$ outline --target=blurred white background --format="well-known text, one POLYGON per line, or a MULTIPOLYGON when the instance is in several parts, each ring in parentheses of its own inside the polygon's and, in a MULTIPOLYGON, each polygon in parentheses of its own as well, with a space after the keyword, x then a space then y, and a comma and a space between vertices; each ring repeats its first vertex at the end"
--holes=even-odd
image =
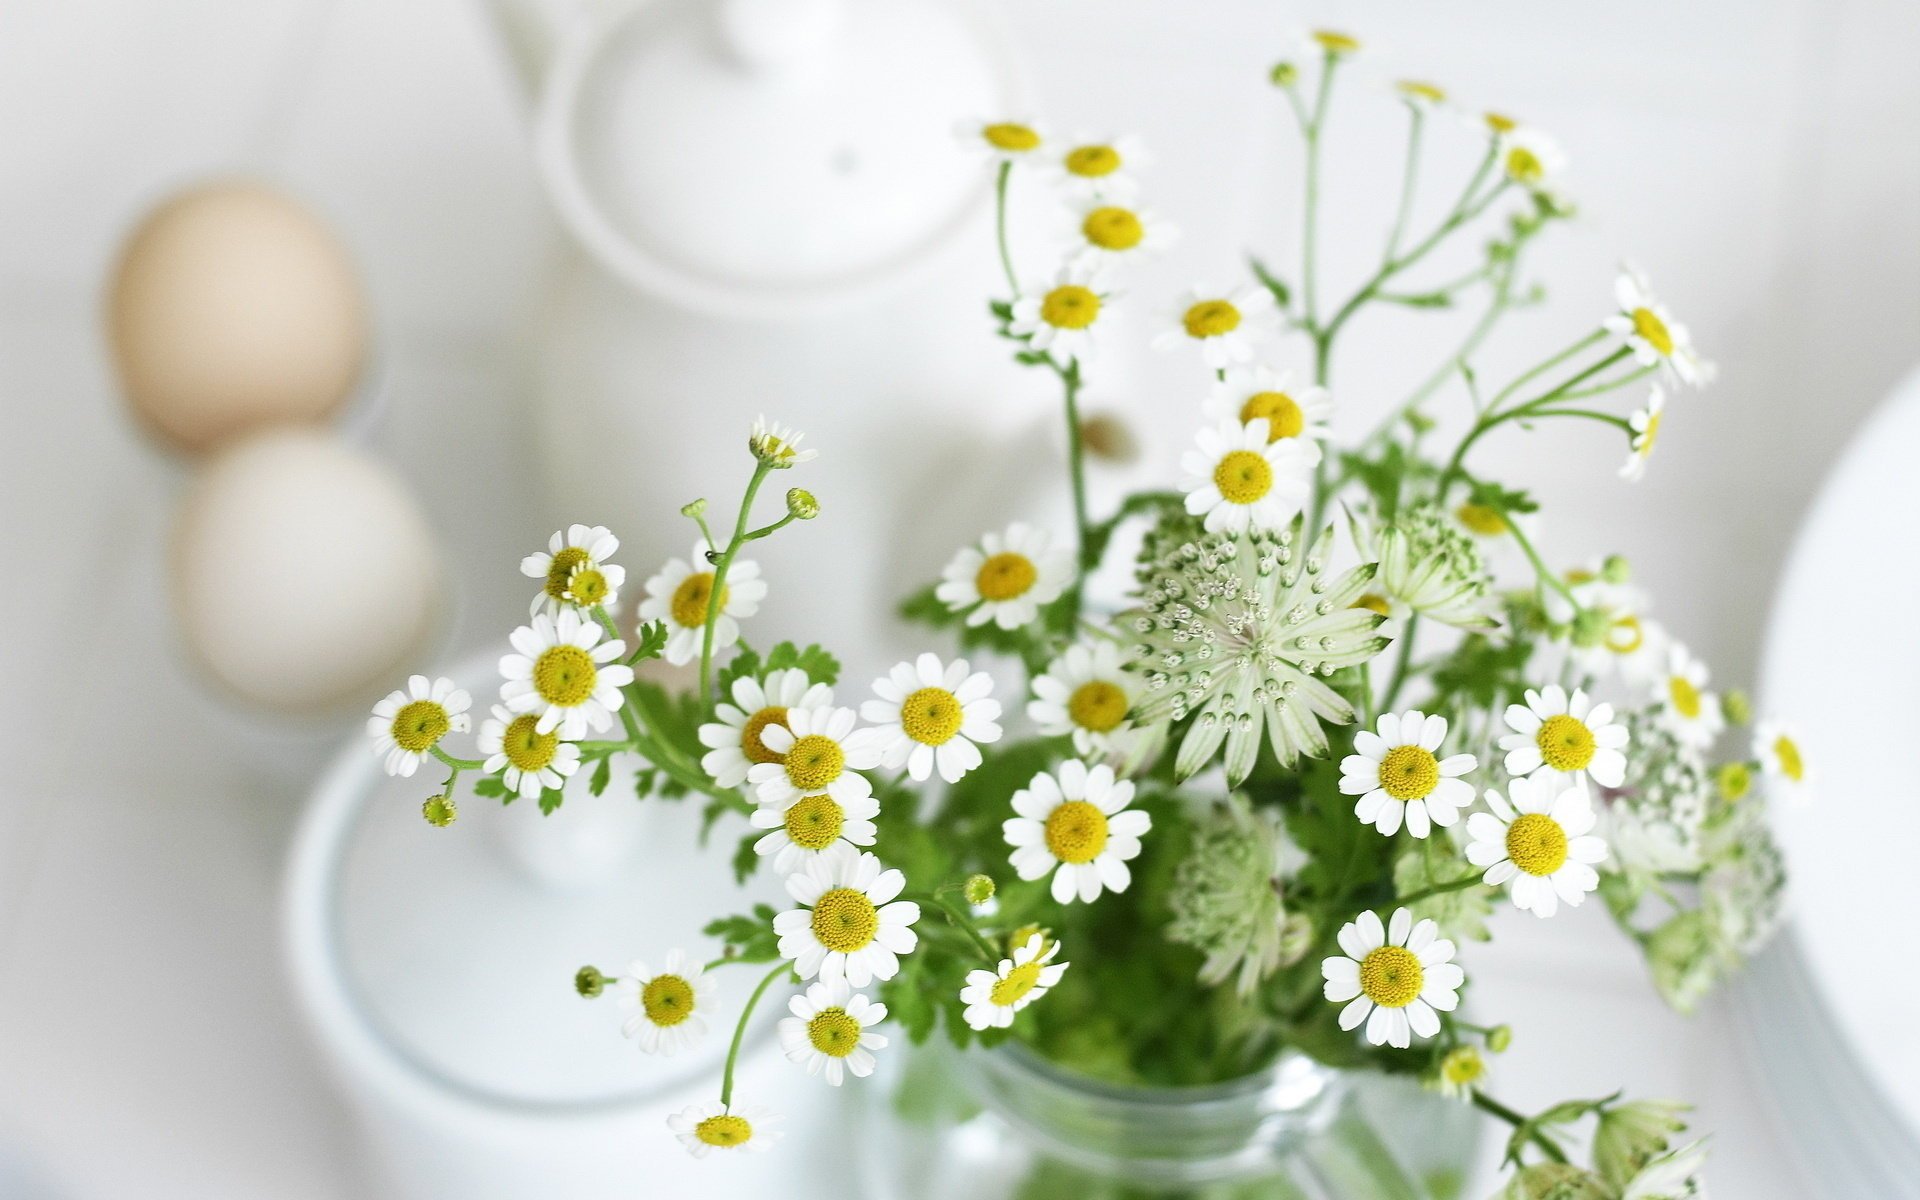
MULTIPOLYGON (((574 513, 552 511, 534 453, 541 382, 567 378, 548 298, 584 271, 549 217, 528 157, 521 97, 478 6, 468 0, 7 0, 0 4, 0 498, 2 727, 10 766, 0 784, 0 1134, 74 1197, 336 1197, 365 1194, 347 1119, 297 1026, 275 955, 274 889, 292 822, 317 766, 354 721, 317 726, 263 723, 211 696, 181 659, 165 607, 164 542, 185 472, 135 433, 102 353, 99 287, 126 226, 162 193, 204 175, 252 171, 290 187, 334 221, 360 261, 372 295, 385 402, 357 418, 371 444, 411 476, 446 547, 461 610, 449 645, 467 650, 522 616, 521 586, 498 567, 574 513)), ((1181 250, 1133 277, 1134 331, 1144 334, 1181 284, 1228 277, 1249 246, 1284 265, 1297 253, 1296 157, 1282 105, 1259 81, 1289 35, 1315 21, 1351 28, 1379 51, 1355 77, 1423 76, 1551 130, 1570 151, 1583 220, 1548 239, 1535 265, 1554 302, 1516 318, 1483 359, 1495 377, 1572 338, 1607 307, 1615 259, 1638 261, 1722 371, 1715 389, 1674 403, 1654 468, 1637 487, 1617 481, 1618 447, 1572 427, 1486 450, 1487 471, 1536 488, 1555 552, 1568 561, 1620 550, 1659 597, 1659 615, 1732 682, 1749 678, 1774 577, 1801 511, 1848 435, 1920 354, 1920 17, 1912 0, 1620 0, 1598 7, 1483 0, 1280 5, 1254 0, 995 0, 1027 67, 1038 110, 1063 129, 1140 131, 1157 153, 1148 182, 1157 208, 1190 232, 1181 250)), ((1524 1033, 1499 1068, 1515 1104, 1628 1089, 1696 1098, 1717 1141, 1716 1190, 1757 1200, 1798 1196, 1791 1143, 1741 1062, 1724 1005, 1682 1022, 1653 1001, 1633 953, 1589 910, 1546 931, 1522 917, 1480 961, 1481 996, 1510 995, 1524 1033)), ((1327 226, 1365 234, 1329 255, 1333 291, 1375 255, 1401 153, 1395 106, 1352 86, 1335 121, 1327 226)), ((1337 376, 1342 432, 1362 431, 1452 337, 1383 317, 1358 324, 1337 376)), ((1192 375, 1149 353, 1124 350, 1102 364, 1093 395, 1138 417, 1169 465, 1188 435, 1192 375)), ((992 275, 982 226, 977 257, 927 286, 962 293, 951 341, 996 396, 1030 395, 974 313, 992 275)), ((811 429, 860 428, 829 393, 775 394, 742 385, 686 397, 727 440, 762 407, 811 429)), ((944 483, 967 528, 1007 518, 1000 480, 944 483)), ((644 470, 666 496, 697 491, 680 447, 668 446, 644 470)), ((945 534, 903 551, 886 584, 925 573, 946 556, 945 534)), ((617 301, 606 283, 606 319, 650 321, 655 338, 682 318, 617 301)), ((768 575, 793 579, 820 544, 768 553, 768 575)), ((636 530, 630 570, 685 538, 636 530)), ((822 467, 820 494, 870 465, 851 452, 822 467)), ((996 401, 997 432, 1051 426, 1008 405, 996 401)), ((931 430, 966 424, 962 410, 926 415, 931 430)))

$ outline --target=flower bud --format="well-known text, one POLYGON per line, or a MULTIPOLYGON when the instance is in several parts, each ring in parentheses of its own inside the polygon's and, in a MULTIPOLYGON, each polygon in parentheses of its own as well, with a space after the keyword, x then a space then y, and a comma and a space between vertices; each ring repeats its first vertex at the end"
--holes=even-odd
POLYGON ((1729 722, 1736 725, 1744 725, 1750 723, 1753 717, 1751 699, 1745 691, 1733 688, 1722 695, 1721 702, 1723 713, 1729 722))
POLYGON ((996 890, 994 881, 988 876, 983 874, 974 874, 965 881, 962 887, 962 896, 968 904, 974 906, 983 905, 993 898, 996 890))
POLYGON ((1627 560, 1620 554, 1610 555, 1604 560, 1601 571, 1602 578, 1607 582, 1615 584, 1624 584, 1630 581, 1630 567, 1627 560))
POLYGON ((1290 87, 1298 80, 1298 68, 1294 63, 1287 61, 1282 61, 1275 64, 1270 71, 1270 80, 1274 86, 1285 88, 1290 87))
POLYGON ((1748 795, 1752 787, 1752 769, 1748 763, 1736 761, 1723 764, 1715 772, 1715 782, 1719 796, 1728 803, 1736 802, 1748 795))
POLYGON ((1574 618, 1570 627, 1569 638, 1576 647, 1587 648, 1598 647, 1606 642, 1610 630, 1611 622, 1610 615, 1597 609, 1581 609, 1574 618))
POLYGON ((1494 1027, 1488 1031, 1485 1038, 1488 1049, 1495 1054, 1505 1053, 1511 1047, 1512 1037, 1512 1031, 1510 1026, 1503 1024, 1494 1027))
POLYGON ((817 499, 808 491, 798 488, 792 488, 786 494, 787 510, 792 517, 799 520, 811 520, 819 515, 820 508, 817 499))
POLYGON ((423 803, 422 814, 426 821, 433 826, 443 828, 453 823, 458 814, 457 806, 449 794, 437 794, 430 797, 423 803))
POLYGON ((606 977, 596 967, 590 965, 579 968, 574 978, 574 984, 577 994, 583 998, 595 998, 602 994, 607 981, 606 977))
POLYGON ((691 519, 704 516, 707 508, 707 502, 703 497, 684 504, 680 511, 682 515, 691 519))

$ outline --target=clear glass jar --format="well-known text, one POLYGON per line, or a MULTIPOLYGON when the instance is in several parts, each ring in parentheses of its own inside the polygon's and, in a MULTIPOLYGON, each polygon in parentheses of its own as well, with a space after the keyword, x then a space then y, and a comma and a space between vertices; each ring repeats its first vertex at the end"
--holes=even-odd
POLYGON ((1342 1074, 1292 1052, 1254 1076, 1207 1087, 1157 1088, 1114 1085, 1059 1068, 1017 1042, 995 1050, 957 1053, 943 1046, 917 1053, 889 1102, 878 1098, 860 1114, 861 1178, 868 1196, 912 1200, 1440 1200, 1458 1196, 1481 1127, 1469 1107, 1400 1082, 1342 1074))

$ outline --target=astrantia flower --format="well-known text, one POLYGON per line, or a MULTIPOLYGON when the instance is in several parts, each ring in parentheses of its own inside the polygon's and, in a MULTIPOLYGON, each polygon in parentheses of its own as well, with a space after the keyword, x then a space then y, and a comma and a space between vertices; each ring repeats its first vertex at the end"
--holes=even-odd
POLYGON ((1566 166, 1566 156, 1556 142, 1539 130, 1521 126, 1499 134, 1499 156, 1501 168, 1512 181, 1531 190, 1537 190, 1547 185, 1566 166))
POLYGON ((803 907, 777 914, 774 924, 780 956, 792 960, 801 979, 844 980, 857 987, 892 978, 899 970, 899 955, 910 953, 917 944, 917 935, 910 927, 920 918, 919 904, 895 899, 906 885, 901 871, 883 868, 876 856, 842 844, 814 858, 786 880, 787 891, 803 907))
POLYGON ((788 1059, 805 1067, 810 1075, 822 1075, 829 1085, 840 1086, 849 1072, 858 1078, 872 1074, 876 1061, 873 1051, 886 1047, 889 1038, 869 1030, 887 1017, 887 1007, 853 991, 845 980, 813 983, 804 994, 793 996, 788 1003, 792 1016, 778 1022, 778 1036, 788 1059))
POLYGON ((406 689, 393 691, 374 706, 366 731, 375 740, 374 753, 384 756, 384 768, 389 775, 411 776, 448 732, 464 732, 471 727, 467 711, 471 703, 470 695, 444 676, 430 681, 423 675, 412 675, 406 689))
POLYGON ((1214 387, 1206 401, 1207 414, 1217 420, 1244 425, 1258 418, 1268 421, 1268 437, 1272 442, 1294 437, 1323 442, 1330 435, 1327 423, 1334 406, 1326 388, 1310 385, 1295 388, 1290 372, 1276 371, 1263 365, 1230 369, 1214 387))
POLYGON ((579 747, 573 741, 563 740, 558 731, 542 732, 539 728, 539 717, 532 713, 516 714, 496 704, 492 709, 492 718, 483 722, 477 740, 480 753, 485 756, 483 770, 490 774, 501 774, 506 788, 525 799, 537 799, 544 790, 561 788, 566 780, 576 772, 580 763, 579 747))
POLYGON ((1203 518, 1207 531, 1241 533, 1249 529, 1270 531, 1277 530, 1301 510, 1310 489, 1311 473, 1321 454, 1316 443, 1300 438, 1271 439, 1268 420, 1259 417, 1244 425, 1229 420, 1199 430, 1195 447, 1182 457, 1180 489, 1186 493, 1186 512, 1203 518))
POLYGON ((1786 786, 1790 794, 1808 781, 1809 774, 1799 740, 1787 726, 1777 721, 1763 721, 1756 728, 1752 745, 1752 753, 1766 774, 1772 779, 1786 786))
POLYGON ((1027 714, 1045 737, 1071 736, 1076 752, 1089 756, 1114 752, 1131 728, 1129 716, 1140 685, 1138 678, 1126 671, 1120 648, 1105 639, 1074 644, 1048 664, 1046 670, 1031 681, 1035 698, 1027 705, 1027 714))
POLYGON ((1142 810, 1127 810, 1135 792, 1131 781, 1117 780, 1111 768, 1103 763, 1090 769, 1078 759, 1060 765, 1057 776, 1041 771, 1011 798, 1016 817, 1003 821, 1003 836, 1014 849, 1009 859, 1022 880, 1035 880, 1053 871, 1051 894, 1057 903, 1093 902, 1104 889, 1122 893, 1132 880, 1126 863, 1140 853, 1142 836, 1151 828, 1151 817, 1142 810))
POLYGON ((873 819, 879 812, 878 800, 870 795, 841 801, 823 793, 802 797, 783 805, 760 804, 751 815, 750 823, 757 828, 772 830, 754 844, 757 855, 774 855, 774 869, 784 875, 799 871, 807 861, 839 845, 872 846, 878 833, 873 819))
POLYGON ((786 726, 788 711, 793 708, 822 708, 832 704, 832 688, 824 683, 813 683, 800 668, 783 668, 768 672, 764 682, 749 675, 736 679, 730 688, 732 703, 723 701, 714 708, 717 721, 700 725, 697 736, 709 750, 701 759, 701 767, 722 787, 737 787, 746 781, 749 770, 754 764, 779 762, 780 756, 765 745, 760 736, 769 726, 786 726))
POLYGON ((1366 1038, 1372 1044, 1408 1048, 1412 1036, 1434 1037, 1441 1028, 1437 1011, 1450 1012, 1456 1007, 1464 973, 1453 961, 1455 943, 1437 936, 1437 927, 1431 919, 1415 922, 1409 909, 1396 909, 1387 927, 1373 911, 1365 912, 1342 928, 1337 939, 1344 954, 1323 960, 1324 994, 1327 1000, 1346 1004, 1339 1016, 1340 1028, 1350 1030, 1366 1022, 1366 1038))
POLYGON ((1084 266, 1097 267, 1123 261, 1132 261, 1166 248, 1178 239, 1179 231, 1152 211, 1107 196, 1084 201, 1075 213, 1076 261, 1084 266))
POLYGON ((1584 790, 1555 779, 1533 780, 1518 777, 1507 784, 1507 798, 1491 788, 1484 795, 1491 812, 1470 814, 1467 825, 1471 840, 1465 853, 1470 863, 1486 869, 1483 881, 1494 888, 1509 884, 1514 905, 1544 918, 1553 916, 1561 902, 1577 907, 1600 882, 1593 865, 1607 858, 1607 842, 1589 833, 1597 820, 1584 790))
MULTIPOLYGON (((695 543, 688 559, 673 558, 644 584, 647 597, 637 611, 643 621, 664 621, 670 634, 663 655, 670 664, 684 665, 700 655, 715 575, 706 556, 711 548, 704 538, 695 543)), ((739 637, 738 619, 752 616, 768 590, 756 562, 735 557, 721 593, 715 621, 714 648, 716 652, 733 644, 739 637)))
POLYGON ((563 740, 577 740, 590 731, 606 730, 625 700, 621 689, 635 678, 632 669, 619 661, 626 652, 623 640, 604 640, 601 627, 570 608, 555 617, 542 613, 533 617, 531 625, 518 628, 509 637, 515 653, 502 657, 499 666, 504 679, 501 700, 515 713, 537 715, 537 732, 546 733, 558 730, 563 740))
POLYGON ((857 772, 880 765, 880 751, 872 738, 855 734, 856 714, 847 707, 788 708, 784 725, 768 723, 760 730, 761 745, 778 757, 773 761, 751 764, 747 776, 760 803, 781 809, 804 797, 826 794, 844 806, 873 794, 869 781, 857 772))
MULTIPOLYGON (((556 615, 574 601, 568 596, 568 586, 576 569, 597 568, 604 574, 608 569, 608 559, 618 550, 619 541, 606 527, 575 524, 550 536, 547 551, 529 555, 522 560, 520 568, 523 575, 543 581, 542 591, 532 601, 531 614, 545 613, 556 615)), ((624 580, 624 570, 611 568, 619 573, 620 582, 624 580)), ((617 590, 619 581, 610 586, 617 590)))
POLYGON ((1666 398, 1664 391, 1657 385, 1650 388, 1646 404, 1629 416, 1630 434, 1630 452, 1619 473, 1622 478, 1638 481, 1644 474, 1646 465, 1656 445, 1660 430, 1666 398))
POLYGON ((1709 672, 1705 664, 1690 654, 1683 645, 1675 644, 1669 648, 1666 669, 1654 687, 1654 697, 1659 706, 1661 720, 1680 742, 1697 750, 1702 750, 1712 745, 1725 725, 1719 697, 1708 690, 1709 672))
POLYGON ((635 1038, 642 1052, 670 1056, 694 1043, 707 1032, 706 1012, 710 1009, 718 986, 715 978, 706 974, 702 965, 692 961, 679 949, 668 952, 660 970, 654 971, 644 960, 631 963, 628 975, 617 982, 620 1005, 633 1013, 622 1026, 624 1036, 635 1038))
POLYGON ((963 146, 981 151, 997 161, 1008 162, 1031 158, 1048 143, 1043 130, 1033 122, 1021 119, 966 120, 955 131, 963 146))
POLYGON ((816 449, 799 450, 798 445, 804 438, 804 433, 776 422, 771 422, 763 415, 755 418, 749 438, 749 450, 757 461, 774 469, 786 469, 811 460, 818 455, 816 449))
POLYGON ((667 1124, 694 1157, 703 1158, 715 1151, 759 1152, 768 1149, 782 1134, 772 1127, 780 1120, 769 1109, 759 1105, 729 1107, 716 1103, 696 1103, 669 1117, 667 1124))
POLYGON ((1374 825, 1380 833, 1391 836, 1404 824, 1415 838, 1425 838, 1435 824, 1448 828, 1457 821, 1460 810, 1473 804, 1472 786, 1461 778, 1478 765, 1473 754, 1457 754, 1441 759, 1436 754, 1445 738, 1449 724, 1444 716, 1412 710, 1402 714, 1381 714, 1376 732, 1361 730, 1355 734, 1354 753, 1342 760, 1341 792, 1360 797, 1354 812, 1362 822, 1374 825))
POLYGON ((1016 521, 1003 532, 985 533, 978 546, 962 547, 946 565, 935 595, 953 611, 967 613, 966 624, 976 626, 992 622, 1001 629, 1017 629, 1037 618, 1040 608, 1058 598, 1073 578, 1074 565, 1072 549, 1057 545, 1045 530, 1016 521))
POLYGON ((1238 538, 1213 537, 1182 545, 1150 568, 1140 607, 1126 623, 1140 637, 1135 665, 1148 685, 1135 717, 1137 726, 1194 716, 1176 758, 1176 773, 1183 778, 1196 773, 1224 744, 1227 781, 1235 786, 1251 772, 1264 731, 1280 764, 1290 766, 1301 753, 1324 757, 1329 747, 1321 723, 1349 724, 1355 717, 1351 705, 1323 681, 1339 669, 1372 659, 1389 641, 1374 633, 1385 617, 1353 605, 1373 579, 1377 566, 1367 563, 1328 583, 1325 570, 1333 536, 1330 526, 1308 547, 1298 519, 1285 532, 1238 538))
POLYGON ((1701 889, 1704 909, 1711 917, 1718 940, 1739 955, 1752 955, 1763 948, 1778 929, 1782 917, 1786 877, 1785 860, 1761 806, 1742 804, 1708 827, 1701 889))
POLYGON ((1154 345, 1161 350, 1183 345, 1197 346, 1207 367, 1218 369, 1252 361, 1256 344, 1278 333, 1278 319, 1272 294, 1263 287, 1250 285, 1224 294, 1202 286, 1188 289, 1173 312, 1172 327, 1155 338, 1154 345))
POLYGON ((1711 380, 1712 367, 1700 359, 1693 348, 1687 328, 1673 319, 1667 309, 1654 298, 1643 275, 1630 265, 1623 266, 1616 282, 1615 295, 1620 311, 1603 322, 1605 328, 1619 336, 1641 366, 1660 366, 1669 377, 1682 384, 1700 386, 1711 380))
POLYGON ((1605 787, 1619 787, 1624 777, 1626 761, 1623 751, 1629 740, 1627 727, 1614 722, 1611 704, 1592 704, 1585 692, 1576 689, 1570 696, 1557 684, 1538 691, 1526 690, 1524 704, 1509 705, 1504 716, 1507 726, 1515 732, 1501 737, 1499 747, 1506 751, 1505 768, 1512 775, 1548 779, 1560 775, 1563 784, 1588 778, 1605 787))
POLYGON ((881 766, 895 770, 904 765, 913 780, 926 780, 937 768, 942 779, 952 784, 983 761, 977 745, 999 741, 1001 704, 990 696, 994 682, 988 673, 971 671, 963 658, 943 666, 936 655, 924 652, 913 663, 899 663, 872 685, 877 698, 864 702, 860 715, 874 727, 864 733, 881 754, 881 766))
POLYGON ((1635 748, 1624 787, 1603 793, 1604 807, 1597 810, 1608 844, 1611 862, 1617 869, 1652 874, 1697 872, 1702 865, 1703 831, 1715 785, 1696 754, 1688 750, 1655 716, 1636 715, 1631 722, 1632 742, 1635 748))
POLYGON ((1008 959, 1001 960, 996 970, 975 970, 968 973, 959 999, 966 1005, 963 1015, 968 1025, 975 1030, 1010 1027, 1016 1013, 1038 999, 1059 982, 1070 964, 1052 962, 1060 948, 1058 942, 1050 942, 1041 933, 1035 933, 1008 959))
POLYGON ((1116 138, 1077 136, 1064 143, 1056 142, 1051 155, 1043 160, 1067 190, 1075 195, 1125 199, 1137 189, 1137 170, 1147 164, 1149 159, 1138 138, 1129 135, 1116 138))
MULTIPOLYGON (((1371 551, 1379 563, 1378 587, 1391 598, 1405 604, 1412 611, 1458 628, 1477 630, 1494 629, 1497 598, 1491 593, 1491 582, 1477 547, 1442 511, 1430 503, 1404 507, 1388 525, 1371 538, 1371 551)), ((1356 536, 1366 554, 1368 541, 1364 533, 1356 536)))
POLYGON ((1171 916, 1165 930, 1169 940, 1194 947, 1206 955, 1197 977, 1202 984, 1213 987, 1235 976, 1236 992, 1244 999, 1277 970, 1298 961, 1308 951, 1313 931, 1303 916, 1287 914, 1283 902, 1282 877, 1299 852, 1285 833, 1280 814, 1270 809, 1256 810, 1240 793, 1232 793, 1195 824, 1192 846, 1176 869, 1168 900, 1171 916))
POLYGON ((1094 331, 1104 313, 1107 302, 1100 274, 1092 266, 1078 262, 1065 265, 1052 280, 1027 287, 1012 305, 1009 333, 1025 338, 1034 350, 1053 354, 1062 363, 1071 358, 1084 358, 1093 347, 1094 331))

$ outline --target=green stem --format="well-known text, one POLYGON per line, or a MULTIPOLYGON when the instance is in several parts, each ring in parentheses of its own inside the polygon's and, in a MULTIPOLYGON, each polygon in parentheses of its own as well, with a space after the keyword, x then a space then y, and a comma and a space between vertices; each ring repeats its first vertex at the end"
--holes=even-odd
POLYGON ((996 239, 999 257, 1011 294, 1011 298, 1017 298, 1020 290, 1008 246, 1007 233, 1007 204, 1008 186, 1013 163, 1009 161, 1003 161, 997 170, 995 188, 995 209, 996 239))
POLYGON ((1424 127, 1424 111, 1417 105, 1409 105, 1410 122, 1400 198, 1395 218, 1383 258, 1383 264, 1393 262, 1401 242, 1411 213, 1416 194, 1424 127))
POLYGON ((1496 409, 1509 397, 1529 382, 1544 374, 1608 336, 1608 330, 1597 329, 1558 352, 1541 361, 1517 377, 1493 397, 1490 409, 1496 409))
POLYGON ((733 1089, 735 1068, 747 1025, 754 1010, 766 990, 777 979, 792 972, 792 965, 784 960, 766 975, 751 995, 741 1014, 732 1038, 725 1064, 720 1101, 724 1108, 730 1108, 733 1089))
POLYGON ((711 673, 715 636, 715 627, 720 610, 728 571, 740 545, 744 542, 753 502, 759 488, 772 468, 765 462, 756 461, 755 470, 743 496, 732 539, 714 564, 703 634, 700 673, 700 687, 703 707, 711 704, 711 673))
POLYGON ((1302 127, 1305 146, 1305 191, 1303 219, 1302 273, 1304 313, 1308 329, 1317 332, 1317 227, 1320 159, 1320 138, 1330 98, 1338 57, 1330 52, 1324 55, 1318 88, 1311 115, 1302 127))
POLYGON ((1466 889, 1482 882, 1482 874, 1476 874, 1471 876, 1426 888, 1407 896, 1401 897, 1395 902, 1396 907, 1408 907, 1434 897, 1466 889))
POLYGON ((1531 541, 1521 529, 1518 522, 1509 520, 1507 524, 1507 531, 1515 540, 1533 567, 1540 582, 1551 586, 1563 596, 1578 614, 1581 607, 1565 580, 1549 569, 1531 541))
POLYGON ((438 760, 452 768, 457 772, 465 770, 478 770, 484 766, 484 760, 478 759, 465 759, 457 758, 448 754, 437 745, 431 747, 431 752, 438 760))
POLYGON ((1420 615, 1414 612, 1409 618, 1401 636, 1396 663, 1385 695, 1381 702, 1380 711, 1391 712, 1409 673, 1413 647, 1420 615))
MULTIPOLYGON (((1499 406, 1503 397, 1511 394, 1515 386, 1511 384, 1494 399, 1456 449, 1440 478, 1436 493, 1437 502, 1444 504, 1452 484, 1463 476, 1466 452, 1485 434, 1503 423, 1532 416, 1551 403, 1559 400, 1581 383, 1604 371, 1631 352, 1624 346, 1571 376, 1554 387, 1526 402, 1501 411, 1499 406)), ((1541 369, 1535 368, 1522 379, 1539 374, 1541 369)), ((1564 361, 1569 352, 1563 352, 1555 358, 1564 361)))
POLYGON ((1628 420, 1615 414, 1585 409, 1563 408, 1548 408, 1530 411, 1528 416, 1533 419, 1557 417, 1572 417, 1604 422, 1615 426, 1631 434, 1631 425, 1628 420))
MULTIPOLYGON (((1078 401, 1081 379, 1078 358, 1070 360, 1064 369, 1055 366, 1063 385, 1065 415, 1067 424, 1068 458, 1078 543, 1078 556, 1080 583, 1098 565, 1090 560, 1093 547, 1085 481, 1084 450, 1078 401)), ((1078 617, 1077 598, 1073 616, 1078 617)), ((1076 583, 1076 599, 1080 589, 1076 583)))
MULTIPOLYGON (((1478 1089, 1472 1091, 1472 1103, 1478 1108, 1504 1121, 1518 1129, 1527 1125, 1528 1119, 1522 1114, 1506 1106, 1478 1089)), ((1542 1131, 1535 1128, 1530 1135, 1530 1141, 1541 1149, 1550 1160, 1557 1163, 1567 1163, 1567 1157, 1556 1142, 1542 1131)))
POLYGON ((970 918, 953 907, 950 902, 931 892, 907 893, 903 898, 926 904, 940 910, 951 923, 967 934, 982 954, 989 966, 997 966, 1001 957, 988 941, 974 928, 970 918))

